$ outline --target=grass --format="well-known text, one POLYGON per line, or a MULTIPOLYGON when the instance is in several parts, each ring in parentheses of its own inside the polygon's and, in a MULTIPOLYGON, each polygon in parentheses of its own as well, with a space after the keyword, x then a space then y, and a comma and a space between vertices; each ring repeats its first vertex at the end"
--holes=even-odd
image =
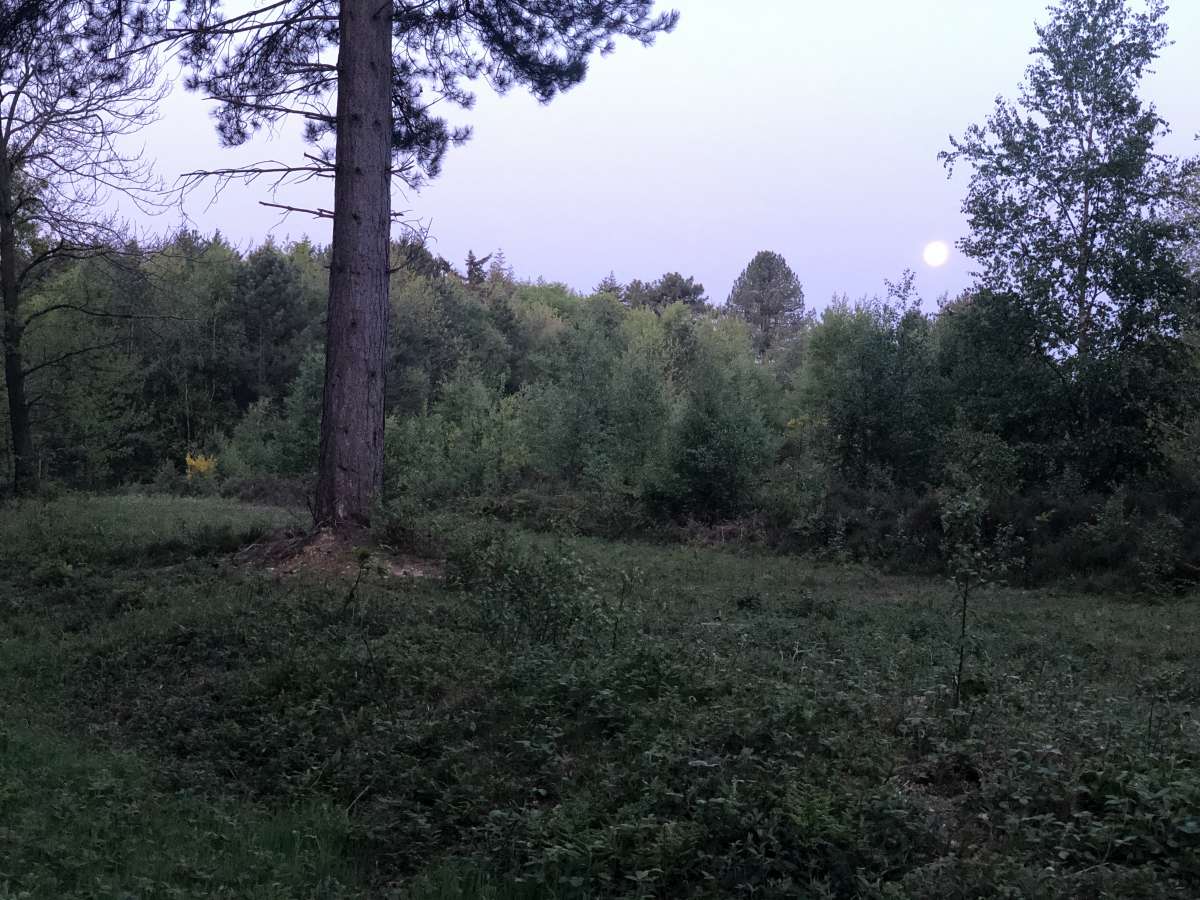
POLYGON ((211 500, 70 497, 0 509, 0 898, 161 896, 473 898, 604 897, 1193 897, 1200 894, 1200 627, 1193 598, 1152 605, 1062 593, 990 589, 974 601, 962 707, 953 704, 957 633, 950 585, 791 558, 526 535, 457 522, 446 581, 388 578, 366 561, 358 591, 334 576, 281 578, 233 564, 225 554, 282 522, 282 512, 211 500))
POLYGON ((281 898, 320 895, 322 885, 340 885, 352 879, 344 854, 347 826, 342 811, 319 805, 269 812, 249 806, 207 802, 180 792, 163 792, 147 775, 145 761, 132 754, 106 751, 22 724, 7 722, 0 743, 0 846, 4 850, 0 871, 0 897, 152 896, 281 898))

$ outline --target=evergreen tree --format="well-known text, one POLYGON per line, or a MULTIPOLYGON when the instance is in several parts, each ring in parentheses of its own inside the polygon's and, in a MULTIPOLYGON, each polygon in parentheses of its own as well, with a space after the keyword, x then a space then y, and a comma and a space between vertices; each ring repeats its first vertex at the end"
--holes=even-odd
POLYGON ((771 348, 786 331, 800 324, 804 320, 805 300, 802 286, 798 278, 780 254, 770 251, 759 251, 735 281, 727 302, 729 310, 745 320, 751 327, 755 349, 761 355, 771 348))
POLYGON ((658 297, 658 305, 665 306, 678 302, 694 309, 706 307, 707 299, 703 284, 697 282, 691 277, 685 277, 676 271, 665 274, 657 283, 656 290, 658 297))
POLYGON ((467 107, 472 99, 462 80, 483 77, 501 91, 521 83, 543 102, 584 79, 591 54, 611 49, 616 35, 648 43, 675 24, 676 14, 653 15, 653 0, 497 0, 376 3, 369 0, 283 0, 226 20, 216 0, 190 0, 177 34, 186 39, 186 58, 196 73, 191 83, 219 101, 218 128, 227 144, 242 144, 258 129, 294 113, 305 118, 308 137, 324 147, 293 173, 334 177, 333 232, 326 345, 326 374, 316 520, 331 525, 366 521, 382 489, 385 374, 387 360, 390 179, 394 175, 413 187, 438 173, 446 148, 468 138, 468 129, 452 128, 438 114, 437 97, 467 107), (336 110, 327 103, 336 92, 336 110))
POLYGON ((633 309, 646 308, 653 308, 655 298, 654 285, 635 278, 625 287, 621 296, 624 304, 633 309))
POLYGON ((648 308, 658 313, 673 303, 679 302, 693 309, 703 309, 707 302, 703 285, 697 282, 691 277, 685 277, 676 271, 664 275, 653 282, 647 283, 637 279, 631 282, 621 295, 626 305, 632 308, 648 308))
POLYGON ((489 281, 497 281, 512 280, 514 277, 514 271, 507 261, 507 257, 502 249, 497 249, 491 256, 491 260, 487 272, 489 281))
POLYGON ((487 274, 486 265, 493 255, 489 254, 481 258, 476 257, 473 251, 469 249, 465 265, 466 271, 466 285, 474 290, 480 290, 485 285, 487 274))
POLYGON ((254 398, 281 399, 290 381, 295 377, 304 349, 299 340, 305 328, 306 316, 300 274, 290 259, 269 241, 255 250, 246 258, 239 273, 234 310, 241 322, 245 343, 247 385, 253 390, 254 398))
POLYGON ((621 298, 623 295, 623 287, 615 277, 614 273, 610 271, 596 286, 593 291, 594 294, 608 294, 614 297, 621 298))
POLYGON ((424 241, 412 238, 394 241, 392 248, 395 269, 404 271, 431 279, 439 279, 452 272, 452 266, 447 260, 432 253, 425 245, 424 241))

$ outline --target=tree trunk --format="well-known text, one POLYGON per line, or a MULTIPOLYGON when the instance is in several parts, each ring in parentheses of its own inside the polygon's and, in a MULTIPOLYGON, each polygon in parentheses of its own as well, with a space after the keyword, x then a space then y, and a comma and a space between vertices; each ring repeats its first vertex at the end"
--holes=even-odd
POLYGON ((19 291, 17 277, 15 224, 12 196, 13 191, 12 174, 5 148, 0 147, 0 293, 3 303, 4 361, 13 454, 13 492, 18 495, 30 492, 36 485, 32 440, 21 350, 23 326, 19 312, 19 291))
MULTIPOLYGON (((1094 326, 1091 294, 1091 268, 1095 237, 1092 226, 1092 192, 1091 175, 1088 174, 1083 193, 1083 207, 1079 218, 1078 257, 1076 273, 1077 313, 1075 345, 1079 361, 1087 363, 1092 351, 1092 334, 1094 326)), ((1089 162, 1094 152, 1095 124, 1089 126, 1084 149, 1089 162)))
POLYGON ((385 372, 389 314, 388 291, 388 252, 390 228, 390 172, 392 129, 391 90, 391 3, 378 0, 343 0, 340 4, 335 191, 326 346, 326 364, 315 516, 317 525, 338 527, 351 524, 366 524, 382 489, 385 372))

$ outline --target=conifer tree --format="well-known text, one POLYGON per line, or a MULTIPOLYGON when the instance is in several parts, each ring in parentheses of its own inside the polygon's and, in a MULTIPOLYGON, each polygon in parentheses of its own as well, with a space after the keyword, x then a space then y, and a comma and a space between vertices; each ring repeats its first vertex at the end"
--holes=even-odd
POLYGON ((623 293, 623 287, 615 277, 614 271, 610 271, 597 285, 592 292, 598 294, 609 294, 620 299, 623 293))
POLYGON ((481 258, 476 257, 473 251, 469 249, 465 264, 466 274, 466 283, 468 287, 477 290, 482 288, 486 280, 486 265, 491 258, 491 253, 481 258))
POLYGON ((771 348, 783 333, 803 320, 805 305, 803 288, 798 278, 781 255, 771 251, 759 251, 736 280, 727 301, 729 310, 743 319, 750 325, 756 350, 761 354, 771 348))
POLYGON ((469 107, 473 97, 463 82, 482 77, 500 91, 522 84, 543 102, 584 79, 591 55, 612 49, 615 36, 624 36, 647 44, 677 21, 674 13, 654 14, 652 0, 425 0, 397 0, 381 5, 373 0, 283 0, 225 19, 216 0, 188 0, 178 33, 186 37, 186 60, 196 73, 190 84, 219 101, 218 130, 228 145, 242 144, 256 131, 288 116, 300 116, 317 148, 302 165, 223 171, 225 177, 333 177, 334 211, 312 211, 333 218, 325 382, 316 520, 328 526, 367 521, 382 489, 384 379, 388 325, 388 248, 391 222, 390 182, 394 177, 414 188, 438 173, 446 148, 469 137, 468 129, 448 126, 435 99, 469 107))

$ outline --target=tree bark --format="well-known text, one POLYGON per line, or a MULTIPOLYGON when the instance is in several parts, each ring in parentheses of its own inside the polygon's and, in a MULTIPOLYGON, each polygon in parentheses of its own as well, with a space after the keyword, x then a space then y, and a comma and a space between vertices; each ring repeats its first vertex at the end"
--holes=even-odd
POLYGON ((19 311, 20 298, 17 276, 15 214, 13 207, 13 175, 5 146, 0 148, 0 294, 3 304, 3 338, 5 377, 13 455, 13 492, 18 495, 30 492, 36 487, 36 478, 22 355, 23 324, 19 311))
POLYGON ((392 129, 391 86, 391 3, 387 0, 342 0, 339 15, 339 35, 335 194, 326 343, 326 363, 315 518, 317 525, 336 527, 368 523, 373 506, 382 492, 385 370, 389 312, 388 293, 388 252, 390 228, 390 172, 392 129))

